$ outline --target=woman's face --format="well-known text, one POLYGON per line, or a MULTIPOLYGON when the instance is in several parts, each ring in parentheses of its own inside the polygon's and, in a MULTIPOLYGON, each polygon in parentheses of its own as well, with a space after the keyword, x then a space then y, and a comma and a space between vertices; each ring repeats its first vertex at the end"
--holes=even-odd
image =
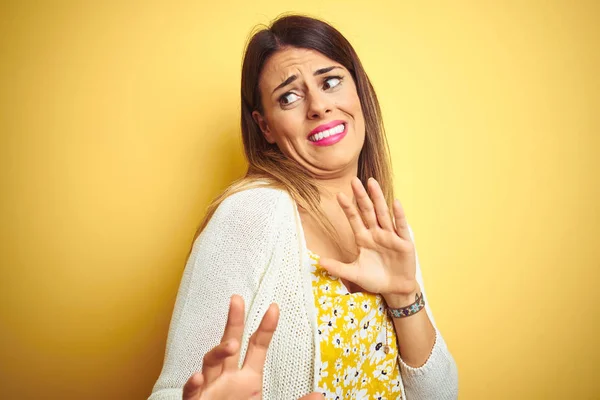
POLYGON ((347 173, 356 174, 358 159, 365 137, 365 123, 356 87, 351 75, 346 68, 316 51, 291 47, 277 52, 268 59, 262 71, 259 83, 264 111, 262 115, 256 111, 252 112, 268 143, 276 143, 280 150, 288 157, 294 159, 317 177, 332 178, 347 173))

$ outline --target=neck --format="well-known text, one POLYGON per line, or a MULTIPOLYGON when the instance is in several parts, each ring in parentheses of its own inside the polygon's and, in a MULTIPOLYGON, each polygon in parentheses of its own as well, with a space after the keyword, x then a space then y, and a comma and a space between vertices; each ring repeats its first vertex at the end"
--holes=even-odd
POLYGON ((349 199, 353 201, 354 195, 351 184, 352 179, 357 176, 356 171, 353 173, 333 178, 323 179, 319 179, 319 183, 321 186, 319 190, 321 197, 321 204, 334 202, 334 204, 338 204, 336 197, 337 193, 341 192, 345 194, 349 199))

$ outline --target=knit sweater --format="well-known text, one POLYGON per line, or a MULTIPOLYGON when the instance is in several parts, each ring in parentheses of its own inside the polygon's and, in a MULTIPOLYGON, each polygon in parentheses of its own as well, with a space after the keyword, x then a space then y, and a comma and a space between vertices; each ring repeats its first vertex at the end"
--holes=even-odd
MULTIPOLYGON (((183 386, 192 374, 201 370, 204 355, 220 342, 226 322, 230 297, 234 294, 242 295, 246 305, 246 317, 241 350, 240 364, 246 352, 250 336, 257 328, 270 303, 277 303, 280 308, 280 319, 269 349, 264 369, 263 400, 295 400, 306 394, 316 390, 318 368, 314 366, 319 357, 316 311, 314 304, 306 243, 296 203, 286 191, 264 187, 257 187, 233 194, 222 202, 201 234, 194 243, 184 271, 177 296, 169 330, 163 368, 148 400, 181 400, 183 386)), ((425 364, 418 368, 410 367, 399 358, 404 400, 457 399, 458 377, 456 365, 435 323, 427 300, 417 257, 417 279, 426 301, 426 311, 435 328, 436 338, 431 354, 425 364)))

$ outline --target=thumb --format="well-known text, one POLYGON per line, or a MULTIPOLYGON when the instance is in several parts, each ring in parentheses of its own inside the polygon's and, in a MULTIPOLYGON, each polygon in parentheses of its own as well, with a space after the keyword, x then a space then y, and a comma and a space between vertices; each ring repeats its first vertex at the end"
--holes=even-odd
POLYGON ((350 263, 343 263, 337 260, 330 258, 321 257, 319 260, 319 265, 322 267, 331 275, 338 278, 345 279, 354 283, 358 283, 356 281, 358 274, 358 267, 356 262, 350 263))
POLYGON ((202 392, 203 388, 204 378, 202 374, 198 372, 192 375, 186 383, 183 389, 183 397, 182 395, 183 400, 194 400, 198 399, 202 392))

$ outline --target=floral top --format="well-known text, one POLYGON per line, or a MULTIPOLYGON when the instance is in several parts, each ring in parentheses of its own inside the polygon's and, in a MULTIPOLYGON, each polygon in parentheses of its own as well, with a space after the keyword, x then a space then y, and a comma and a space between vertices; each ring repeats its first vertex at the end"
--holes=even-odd
POLYGON ((319 265, 319 256, 309 250, 311 263, 312 285, 317 315, 320 352, 318 390, 328 399, 370 399, 389 400, 402 398, 402 384, 397 360, 398 352, 395 332, 392 321, 386 313, 384 299, 379 295, 361 292, 350 293, 339 279, 331 276, 319 265))

